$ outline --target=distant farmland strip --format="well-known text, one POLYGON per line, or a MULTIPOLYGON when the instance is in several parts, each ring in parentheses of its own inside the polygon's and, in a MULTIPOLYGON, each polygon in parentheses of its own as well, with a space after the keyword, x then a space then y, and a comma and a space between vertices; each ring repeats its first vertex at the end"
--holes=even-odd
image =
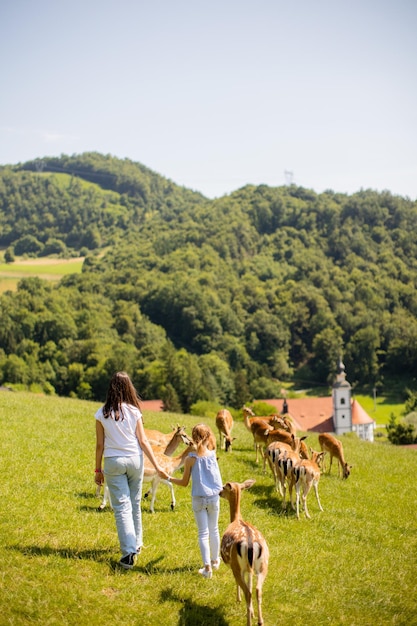
POLYGON ((45 280, 58 281, 62 276, 74 273, 80 273, 82 268, 84 257, 80 257, 73 259, 52 259, 50 258, 40 259, 20 260, 10 264, 0 263, 0 291, 13 290, 16 288, 18 282, 21 278, 37 276, 45 280))

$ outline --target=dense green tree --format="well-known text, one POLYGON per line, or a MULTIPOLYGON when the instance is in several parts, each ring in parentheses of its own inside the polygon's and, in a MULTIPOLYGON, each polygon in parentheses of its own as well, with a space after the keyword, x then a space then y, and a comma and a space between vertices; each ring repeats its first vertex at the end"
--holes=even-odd
POLYGON ((7 263, 13 263, 15 260, 14 249, 11 247, 10 247, 6 249, 4 253, 4 261, 7 263))
POLYGON ((386 427, 389 441, 395 445, 409 445, 417 442, 417 438, 415 432, 414 425, 403 420, 397 420, 396 416, 392 415, 386 427))
POLYGON ((34 236, 29 234, 25 235, 16 241, 14 245, 14 250, 16 255, 22 255, 26 254, 36 256, 42 252, 44 248, 43 244, 34 236))
POLYGON ((66 276, 55 286, 38 279, 22 279, 16 291, 0 294, 0 383, 10 376, 14 384, 35 385, 58 393, 103 400, 113 368, 129 368, 146 398, 165 395, 168 404, 186 410, 199 399, 240 407, 254 396, 269 395, 280 388, 280 382, 294 376, 326 385, 334 372, 334 360, 342 350, 350 381, 365 385, 395 375, 407 378, 408 384, 416 385, 417 349, 417 203, 391 194, 364 190, 350 196, 329 191, 321 194, 296 186, 272 188, 248 185, 227 196, 211 201, 198 194, 178 186, 140 164, 94 153, 85 153, 0 168, 0 246, 18 254, 72 256, 82 253, 85 257, 81 275, 66 276))

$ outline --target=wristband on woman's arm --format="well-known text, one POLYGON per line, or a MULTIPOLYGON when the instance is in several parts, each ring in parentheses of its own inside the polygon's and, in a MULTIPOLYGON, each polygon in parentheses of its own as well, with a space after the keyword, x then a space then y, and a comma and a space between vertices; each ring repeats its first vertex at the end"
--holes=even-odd
POLYGON ((102 470, 100 469, 95 469, 95 473, 102 473, 102 470))

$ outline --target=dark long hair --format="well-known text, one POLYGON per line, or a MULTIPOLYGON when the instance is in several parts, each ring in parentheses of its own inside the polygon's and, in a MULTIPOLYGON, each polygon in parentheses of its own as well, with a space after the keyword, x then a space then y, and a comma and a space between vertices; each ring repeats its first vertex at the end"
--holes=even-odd
POLYGON ((133 384, 129 376, 126 372, 121 371, 113 374, 109 384, 106 401, 103 408, 103 414, 106 419, 113 413, 116 421, 124 418, 121 404, 124 403, 132 405, 136 407, 140 410, 140 397, 133 384))

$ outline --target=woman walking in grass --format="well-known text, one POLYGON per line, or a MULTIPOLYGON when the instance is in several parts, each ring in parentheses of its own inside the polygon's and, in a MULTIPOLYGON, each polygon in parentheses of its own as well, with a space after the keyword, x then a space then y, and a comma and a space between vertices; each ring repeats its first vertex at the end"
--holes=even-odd
POLYGON ((192 452, 185 458, 183 478, 168 478, 172 483, 181 486, 187 486, 191 475, 192 481, 192 506, 198 529, 198 540, 204 566, 198 571, 204 578, 212 578, 212 570, 218 570, 220 563, 220 537, 218 525, 220 502, 219 494, 222 489, 222 481, 215 450, 216 444, 215 436, 209 427, 204 424, 197 424, 192 431, 192 438, 196 446, 196 452, 192 452))
POLYGON ((168 479, 168 474, 159 467, 144 431, 138 393, 126 372, 117 372, 111 378, 104 406, 98 410, 95 416, 96 422, 96 458, 95 481, 97 485, 102 485, 105 477, 110 494, 122 556, 119 564, 126 569, 132 568, 143 544, 141 501, 144 468, 143 453, 144 451, 161 478, 168 479), (104 473, 102 467, 104 457, 104 473))

